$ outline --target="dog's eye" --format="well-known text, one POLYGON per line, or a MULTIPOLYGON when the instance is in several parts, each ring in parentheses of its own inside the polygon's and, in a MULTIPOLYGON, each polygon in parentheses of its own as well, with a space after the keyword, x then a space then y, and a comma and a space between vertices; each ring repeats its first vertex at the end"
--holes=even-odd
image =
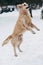
POLYGON ((26 6, 26 4, 23 5, 26 6))

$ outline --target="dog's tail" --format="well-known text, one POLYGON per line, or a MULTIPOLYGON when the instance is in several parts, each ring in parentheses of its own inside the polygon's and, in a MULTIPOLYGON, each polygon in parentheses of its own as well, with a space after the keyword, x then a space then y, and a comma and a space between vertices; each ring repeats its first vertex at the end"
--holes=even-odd
POLYGON ((2 46, 3 46, 8 43, 11 38, 12 40, 12 35, 8 36, 3 42, 2 46))

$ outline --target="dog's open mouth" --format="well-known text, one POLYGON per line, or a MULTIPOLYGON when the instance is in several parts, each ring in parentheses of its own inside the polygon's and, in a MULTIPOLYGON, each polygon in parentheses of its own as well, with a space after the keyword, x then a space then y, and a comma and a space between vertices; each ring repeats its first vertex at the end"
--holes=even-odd
POLYGON ((30 8, 28 7, 30 6, 26 7, 26 9, 30 8))

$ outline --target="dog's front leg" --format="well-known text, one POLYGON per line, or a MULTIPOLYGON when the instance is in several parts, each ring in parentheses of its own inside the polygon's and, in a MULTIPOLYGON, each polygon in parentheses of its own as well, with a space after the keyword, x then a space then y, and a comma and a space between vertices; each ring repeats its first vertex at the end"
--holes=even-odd
POLYGON ((29 26, 24 23, 23 24, 23 25, 26 29, 30 31, 34 34, 35 34, 35 33, 30 26, 29 26))
POLYGON ((35 28, 36 30, 40 31, 40 29, 36 26, 33 24, 31 24, 31 27, 35 28))
POLYGON ((36 34, 30 27, 29 30, 30 31, 34 34, 36 34))

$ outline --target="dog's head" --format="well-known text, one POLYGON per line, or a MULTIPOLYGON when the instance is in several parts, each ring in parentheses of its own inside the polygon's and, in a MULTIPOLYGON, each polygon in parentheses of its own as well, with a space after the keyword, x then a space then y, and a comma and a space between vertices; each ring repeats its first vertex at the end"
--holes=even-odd
POLYGON ((16 8, 20 9, 27 10, 29 7, 27 3, 23 3, 16 6, 18 7, 16 8))

